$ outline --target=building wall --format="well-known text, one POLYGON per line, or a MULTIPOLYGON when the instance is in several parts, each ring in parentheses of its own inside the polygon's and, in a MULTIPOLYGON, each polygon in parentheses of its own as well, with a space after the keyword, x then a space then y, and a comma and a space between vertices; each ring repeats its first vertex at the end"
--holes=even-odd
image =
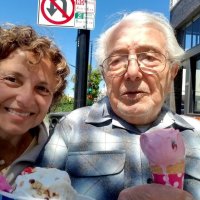
POLYGON ((178 28, 183 24, 187 23, 191 17, 195 16, 199 11, 200 9, 200 0, 181 0, 177 2, 175 6, 171 9, 170 14, 170 19, 171 23, 174 28, 178 28))
MULTIPOLYGON (((182 64, 182 66, 186 72, 186 76, 183 80, 183 74, 180 73, 180 76, 175 81, 175 94, 176 112, 181 113, 181 109, 182 99, 184 102, 184 114, 191 115, 196 115, 200 113, 194 112, 194 105, 197 99, 197 97, 193 95, 197 88, 194 87, 195 81, 196 81, 194 75, 196 72, 196 63, 197 57, 199 60, 200 50, 200 46, 198 42, 195 46, 192 45, 188 50, 184 44, 187 43, 186 37, 190 37, 194 30, 190 33, 191 30, 188 30, 189 26, 186 25, 191 22, 193 23, 196 18, 200 16, 200 0, 182 0, 176 1, 176 0, 170 4, 174 3, 170 10, 170 22, 174 28, 177 34, 177 38, 180 43, 186 50, 186 54, 184 60, 185 60, 182 64), (185 95, 183 95, 181 91, 176 88, 181 88, 179 84, 183 84, 181 86, 185 88, 185 95), (184 40, 181 39, 183 36, 184 40)), ((199 36, 199 32, 195 33, 194 31, 194 38, 198 38, 196 37, 199 36)), ((194 40, 190 38, 192 42, 194 40)))
POLYGON ((170 9, 172 9, 178 2, 179 1, 181 0, 170 0, 170 9))

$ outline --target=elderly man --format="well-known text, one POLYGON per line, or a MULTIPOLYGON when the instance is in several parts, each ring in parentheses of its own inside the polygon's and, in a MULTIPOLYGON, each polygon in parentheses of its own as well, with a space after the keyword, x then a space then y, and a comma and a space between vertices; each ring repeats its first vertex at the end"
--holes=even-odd
POLYGON ((172 28, 166 18, 160 14, 137 11, 126 15, 101 35, 97 42, 96 56, 97 62, 101 67, 103 76, 107 87, 107 96, 90 107, 86 107, 75 110, 68 115, 62 118, 55 128, 54 133, 46 147, 43 154, 40 158, 43 166, 52 166, 67 170, 71 176, 72 184, 77 191, 92 197, 98 200, 106 200, 127 199, 134 200, 138 199, 142 200, 189 199, 200 199, 200 136, 198 130, 200 130, 200 126, 197 121, 188 117, 179 116, 168 109, 164 104, 166 97, 170 94, 171 85, 177 73, 184 52, 177 42, 172 28), (171 127, 180 130, 185 142, 186 150, 186 165, 184 185, 184 190, 158 184, 151 184, 151 174, 147 160, 140 148, 140 134, 155 129, 163 129, 171 127))

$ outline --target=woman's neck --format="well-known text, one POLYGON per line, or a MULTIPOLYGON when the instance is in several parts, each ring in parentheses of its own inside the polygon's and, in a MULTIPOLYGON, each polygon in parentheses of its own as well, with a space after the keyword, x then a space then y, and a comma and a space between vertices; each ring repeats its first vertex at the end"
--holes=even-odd
POLYGON ((0 145, 1 149, 0 154, 0 169, 2 169, 8 166, 15 160, 27 149, 31 142, 33 138, 31 134, 29 133, 27 133, 19 137, 15 137, 9 140, 7 139, 9 138, 0 138, 0 145))
POLYGON ((9 136, 11 135, 8 136, 10 137, 6 136, 0 134, 0 145, 7 147, 7 148, 12 146, 13 147, 18 146, 18 145, 23 138, 25 134, 21 135, 17 135, 17 136, 15 135, 11 136, 13 135, 9 136))

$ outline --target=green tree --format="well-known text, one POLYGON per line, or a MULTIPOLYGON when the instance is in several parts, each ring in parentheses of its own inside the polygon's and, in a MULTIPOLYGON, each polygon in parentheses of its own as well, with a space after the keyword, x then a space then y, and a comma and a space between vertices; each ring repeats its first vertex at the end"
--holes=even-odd
POLYGON ((88 81, 87 96, 87 105, 91 105, 93 104, 95 99, 98 97, 99 93, 99 84, 102 80, 102 76, 100 71, 99 69, 96 69, 92 70, 88 77, 88 81))
MULTIPOLYGON (((90 73, 88 73, 88 80, 87 97, 87 105, 89 105, 93 104, 95 99, 98 97, 99 93, 99 84, 102 80, 102 76, 100 70, 98 69, 93 69, 95 70, 90 70, 90 73)), ((73 110, 74 108, 74 98, 64 95, 58 103, 53 107, 52 106, 51 112, 69 112, 73 110)), ((76 80, 75 79, 75 74, 72 78, 72 81, 76 80)))
POLYGON ((51 112, 68 112, 73 110, 74 100, 74 98, 64 95, 57 104, 53 107, 52 106, 51 112))

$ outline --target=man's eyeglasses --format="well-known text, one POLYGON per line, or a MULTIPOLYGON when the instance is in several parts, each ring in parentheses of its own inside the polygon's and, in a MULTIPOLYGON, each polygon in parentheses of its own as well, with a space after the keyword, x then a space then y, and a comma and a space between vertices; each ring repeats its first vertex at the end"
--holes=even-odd
POLYGON ((129 63, 131 60, 135 60, 137 63, 142 72, 146 73, 147 74, 156 74, 163 71, 166 65, 166 58, 163 54, 156 52, 140 52, 142 53, 137 53, 133 55, 127 54, 122 54, 114 55, 110 56, 104 60, 101 66, 103 69, 104 73, 106 73, 106 76, 112 77, 116 77, 121 76, 126 73, 127 69, 128 69, 129 63))

